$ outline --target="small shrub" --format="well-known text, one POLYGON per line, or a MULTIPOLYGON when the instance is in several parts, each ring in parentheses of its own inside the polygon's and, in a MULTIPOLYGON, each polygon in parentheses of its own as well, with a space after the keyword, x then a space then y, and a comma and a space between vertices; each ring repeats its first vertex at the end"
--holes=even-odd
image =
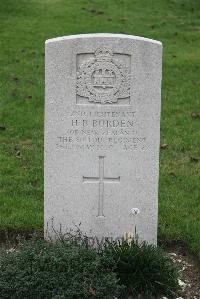
POLYGON ((166 296, 173 299, 178 287, 178 272, 171 259, 163 250, 155 246, 144 243, 140 244, 133 241, 129 245, 125 240, 122 244, 112 243, 107 244, 103 253, 104 255, 112 257, 116 263, 116 267, 115 271, 119 279, 119 283, 125 286, 125 289, 120 298, 126 298, 130 296, 136 297, 140 295, 144 298, 151 298, 151 296, 166 296))
POLYGON ((126 241, 121 244, 113 243, 107 243, 104 248, 94 248, 88 243, 88 239, 84 237, 80 234, 74 235, 69 234, 65 239, 61 238, 57 241, 51 242, 36 238, 28 241, 22 241, 15 251, 0 252, 0 298, 3 299, 66 299, 99 299, 128 298, 128 296, 147 298, 165 296, 172 299, 177 289, 177 280, 178 276, 177 271, 169 257, 160 249, 154 246, 143 243, 133 242, 129 245, 126 241))
POLYGON ((27 299, 33 298, 38 299, 43 299, 47 298, 58 299, 64 298, 69 299, 82 299, 87 298, 112 299, 119 295, 121 288, 117 283, 116 275, 113 271, 113 262, 105 263, 109 258, 98 254, 97 250, 87 246, 84 242, 80 243, 69 241, 60 240, 52 242, 42 240, 34 239, 29 241, 25 241, 13 252, 1 253, 0 258, 0 299, 10 298, 27 299))

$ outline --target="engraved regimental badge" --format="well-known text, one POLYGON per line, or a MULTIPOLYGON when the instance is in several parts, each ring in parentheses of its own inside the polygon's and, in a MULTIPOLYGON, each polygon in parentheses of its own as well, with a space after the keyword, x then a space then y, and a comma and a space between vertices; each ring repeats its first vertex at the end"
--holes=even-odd
POLYGON ((120 54, 115 56, 110 48, 103 47, 97 49, 94 54, 94 58, 88 58, 87 60, 83 60, 78 67, 77 74, 77 95, 84 98, 87 98, 87 101, 92 103, 109 104, 116 103, 119 101, 126 100, 130 98, 130 76, 129 69, 125 61, 119 58, 120 54))

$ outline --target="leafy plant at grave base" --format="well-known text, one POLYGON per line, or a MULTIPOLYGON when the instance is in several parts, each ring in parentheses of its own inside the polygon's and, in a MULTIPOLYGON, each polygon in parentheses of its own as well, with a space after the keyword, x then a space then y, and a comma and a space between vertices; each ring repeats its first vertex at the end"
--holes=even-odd
POLYGON ((127 296, 132 296, 137 298, 138 295, 148 299, 152 296, 165 296, 173 299, 178 289, 178 271, 169 256, 161 249, 153 245, 149 245, 145 243, 140 243, 136 241, 132 241, 130 245, 126 240, 122 244, 114 243, 109 243, 105 245, 105 248, 102 254, 107 256, 107 259, 110 255, 115 260, 116 266, 115 271, 121 285, 125 285, 125 289, 121 294, 121 298, 127 298, 127 296))
POLYGON ((70 239, 66 240, 58 240, 54 242, 50 242, 40 239, 34 239, 27 241, 22 241, 15 251, 9 252, 1 252, 0 257, 0 294, 1 299, 11 298, 26 299, 32 298, 43 299, 62 299, 60 298, 74 299, 87 298, 112 299, 120 294, 122 287, 118 285, 118 280, 113 270, 114 265, 113 258, 98 254, 97 250, 86 244, 88 243, 70 239))

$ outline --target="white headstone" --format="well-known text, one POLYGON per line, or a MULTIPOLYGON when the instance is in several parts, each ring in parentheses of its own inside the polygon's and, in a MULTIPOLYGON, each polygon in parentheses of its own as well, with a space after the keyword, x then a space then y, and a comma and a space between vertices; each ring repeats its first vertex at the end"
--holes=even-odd
POLYGON ((157 243, 158 182, 159 166, 160 110, 162 63, 162 46, 160 42, 140 37, 118 34, 87 34, 63 37, 52 39, 46 41, 46 92, 45 115, 45 229, 46 235, 54 236, 56 230, 64 233, 79 226, 83 233, 100 238, 121 238, 125 233, 135 232, 135 227, 140 240, 145 240, 150 243, 157 243))

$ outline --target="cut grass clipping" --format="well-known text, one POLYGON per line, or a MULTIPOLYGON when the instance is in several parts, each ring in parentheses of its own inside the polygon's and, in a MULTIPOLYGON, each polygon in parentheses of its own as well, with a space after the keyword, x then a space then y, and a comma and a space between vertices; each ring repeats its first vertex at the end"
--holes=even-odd
POLYGON ((145 299, 152 295, 157 296, 162 295, 172 299, 177 289, 177 282, 178 274, 170 258, 160 249, 152 245, 124 242, 120 245, 115 243, 109 243, 103 248, 94 248, 88 245, 87 240, 78 241, 74 239, 62 240, 58 240, 54 242, 50 242, 40 239, 31 239, 33 240, 21 242, 16 249, 2 252, 0 256, 0 293, 2 299, 9 298, 27 299, 32 298, 42 299, 49 298, 59 299, 63 298, 74 299, 95 298, 100 299, 127 298, 128 294, 136 296, 142 294, 145 299))

